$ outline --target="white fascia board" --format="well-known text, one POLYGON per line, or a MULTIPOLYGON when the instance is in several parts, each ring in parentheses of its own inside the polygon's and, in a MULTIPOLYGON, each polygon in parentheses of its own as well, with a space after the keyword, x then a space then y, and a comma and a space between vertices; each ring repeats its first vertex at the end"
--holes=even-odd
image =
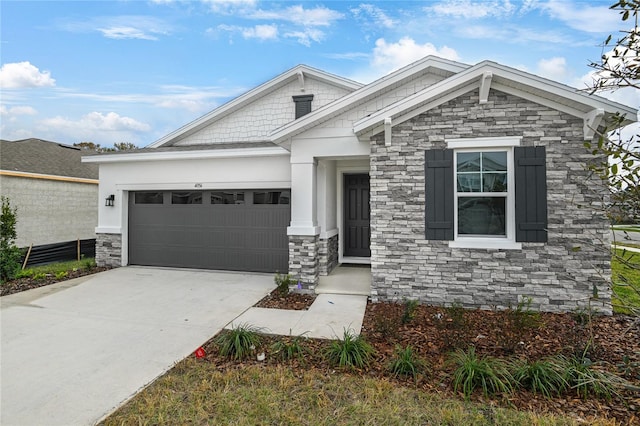
POLYGON ((460 87, 476 88, 480 86, 479 79, 487 72, 492 72, 492 87, 498 90, 517 95, 557 109, 578 117, 584 117, 584 112, 577 108, 527 92, 524 88, 529 87, 563 97, 576 104, 583 105, 589 109, 598 108, 631 115, 634 121, 638 111, 630 107, 596 96, 588 95, 568 86, 530 74, 491 62, 485 61, 425 89, 354 123, 353 130, 355 134, 362 134, 374 128, 379 128, 386 117, 392 117, 394 123, 398 124, 426 110, 424 107, 414 108, 424 102, 432 108, 441 103, 439 98, 443 98, 449 92, 460 92, 460 87), (499 83, 496 77, 515 82, 522 86, 522 90, 499 83), (411 110, 408 114, 402 113, 411 110))
POLYGON ((293 135, 315 125, 320 122, 326 117, 330 117, 346 109, 364 99, 390 86, 399 82, 416 73, 431 68, 437 69, 454 73, 458 73, 469 68, 469 65, 443 59, 438 57, 428 56, 419 61, 415 62, 381 78, 311 113, 277 129, 272 132, 269 140, 279 145, 283 143, 293 135))
POLYGON ((339 86, 349 90, 356 90, 362 87, 362 84, 354 81, 313 68, 303 65, 298 65, 274 78, 253 89, 248 91, 208 113, 148 145, 149 149, 161 146, 181 136, 210 124, 213 121, 239 109, 265 94, 270 92, 286 82, 293 79, 297 79, 300 72, 307 74, 317 79, 325 81, 331 84, 339 86))
POLYGON ((263 148, 235 149, 205 150, 199 151, 171 151, 119 154, 91 156, 82 157, 82 162, 87 163, 118 163, 131 162, 154 161, 163 161, 193 159, 237 158, 246 157, 287 156, 291 153, 280 147, 265 147, 263 148))

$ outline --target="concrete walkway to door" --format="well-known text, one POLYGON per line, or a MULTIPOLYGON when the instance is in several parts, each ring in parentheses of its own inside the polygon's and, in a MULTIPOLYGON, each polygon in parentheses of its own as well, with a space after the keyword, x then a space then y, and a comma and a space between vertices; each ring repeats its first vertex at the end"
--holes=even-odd
POLYGON ((1 298, 0 369, 1 373, 0 422, 3 426, 21 425, 89 425, 95 423, 194 350, 271 291, 274 287, 272 274, 250 274, 135 267, 125 267, 1 298))

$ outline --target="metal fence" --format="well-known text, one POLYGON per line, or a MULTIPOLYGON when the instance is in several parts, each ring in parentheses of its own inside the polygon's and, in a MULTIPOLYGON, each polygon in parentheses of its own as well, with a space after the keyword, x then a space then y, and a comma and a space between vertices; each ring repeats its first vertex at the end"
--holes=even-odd
POLYGON ((21 263, 24 264, 25 258, 27 259, 25 267, 29 267, 64 261, 80 260, 83 258, 88 258, 95 257, 95 251, 96 239, 87 239, 83 240, 79 240, 35 246, 23 249, 23 255, 21 263))

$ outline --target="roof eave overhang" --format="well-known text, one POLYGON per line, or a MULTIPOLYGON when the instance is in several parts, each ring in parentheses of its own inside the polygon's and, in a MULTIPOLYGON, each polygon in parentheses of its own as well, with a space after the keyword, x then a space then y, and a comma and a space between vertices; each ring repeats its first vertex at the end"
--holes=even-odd
POLYGON ((435 71, 456 74, 468 69, 470 65, 460 63, 432 56, 429 56, 420 60, 383 77, 311 113, 273 131, 268 139, 276 145, 290 147, 292 137, 309 129, 329 118, 343 111, 347 110, 353 105, 407 78, 416 73, 431 69, 435 71))
POLYGON ((484 103, 490 87, 500 91, 515 95, 562 111, 585 120, 585 138, 590 139, 599 122, 605 115, 619 113, 626 116, 625 125, 637 120, 637 110, 599 96, 590 95, 568 86, 492 62, 485 61, 421 91, 354 123, 353 132, 360 136, 367 134, 373 135, 383 131, 385 119, 390 119, 394 125, 405 121, 472 90, 480 89, 480 103, 484 103))
POLYGON ((154 148, 162 146, 169 146, 177 140, 193 133, 209 125, 217 119, 219 119, 239 109, 258 98, 293 80, 300 80, 300 76, 308 76, 325 81, 345 89, 354 91, 362 87, 362 84, 354 81, 331 74, 322 71, 305 65, 299 65, 226 103, 169 134, 148 145, 149 148, 154 148))
POLYGON ((246 148, 211 150, 171 151, 117 154, 94 155, 82 157, 82 163, 96 163, 101 164, 112 163, 123 163, 136 162, 205 159, 245 158, 246 157, 262 157, 285 156, 291 154, 282 147, 273 147, 246 148))

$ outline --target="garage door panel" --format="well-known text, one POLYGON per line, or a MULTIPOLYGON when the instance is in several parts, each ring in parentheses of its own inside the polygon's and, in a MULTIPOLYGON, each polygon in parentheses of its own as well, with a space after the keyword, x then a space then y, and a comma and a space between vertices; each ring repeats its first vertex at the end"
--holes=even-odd
POLYGON ((168 204, 171 200, 171 194, 165 194, 165 204, 135 204, 135 196, 130 196, 129 221, 129 264, 246 271, 283 272, 288 271, 288 238, 285 231, 290 221, 290 205, 209 204, 210 197, 202 191, 203 204, 168 204))

